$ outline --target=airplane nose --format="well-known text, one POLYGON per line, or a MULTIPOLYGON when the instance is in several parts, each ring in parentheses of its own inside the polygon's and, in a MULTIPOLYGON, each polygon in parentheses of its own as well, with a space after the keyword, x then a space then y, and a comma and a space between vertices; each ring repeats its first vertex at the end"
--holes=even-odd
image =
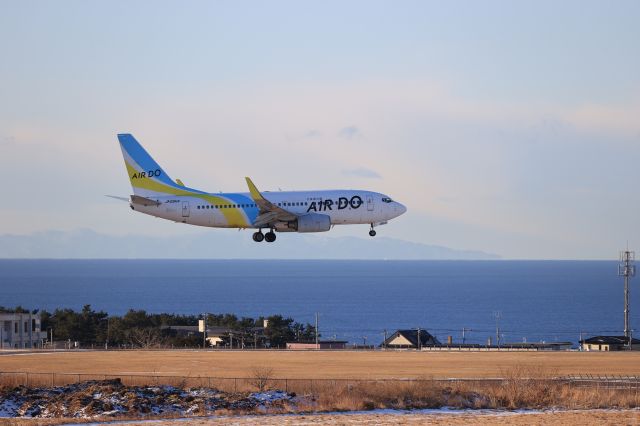
POLYGON ((398 202, 395 210, 396 210, 398 216, 399 216, 405 213, 407 210, 406 206, 398 202))

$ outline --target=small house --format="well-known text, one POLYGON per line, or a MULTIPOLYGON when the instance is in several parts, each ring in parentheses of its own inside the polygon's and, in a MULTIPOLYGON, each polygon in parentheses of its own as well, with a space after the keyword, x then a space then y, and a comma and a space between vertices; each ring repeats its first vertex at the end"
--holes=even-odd
POLYGON ((384 341, 381 346, 385 348, 419 348, 427 346, 434 346, 442 344, 436 338, 427 331, 423 329, 408 329, 406 330, 398 330, 395 332, 384 341))
POLYGON ((629 338, 625 336, 594 336, 580 341, 581 350, 586 351, 606 351, 635 350, 640 350, 640 340, 631 337, 631 347, 629 347, 629 338))

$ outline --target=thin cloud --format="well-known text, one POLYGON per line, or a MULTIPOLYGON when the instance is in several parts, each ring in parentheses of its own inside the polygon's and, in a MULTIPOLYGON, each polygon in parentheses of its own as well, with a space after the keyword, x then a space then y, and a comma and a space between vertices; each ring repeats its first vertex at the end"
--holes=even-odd
POLYGON ((380 179, 381 175, 375 171, 370 169, 362 168, 356 168, 358 169, 343 170, 342 173, 348 176, 353 176, 371 179, 380 179))
POLYGON ((0 135, 0 145, 5 145, 7 146, 15 144, 15 137, 14 137, 10 135, 0 135))
POLYGON ((307 132, 304 137, 307 138, 316 138, 322 136, 322 134, 320 131, 313 129, 307 132))
POLYGON ((361 134, 359 130, 356 126, 350 126, 342 128, 339 132, 337 136, 348 139, 352 139, 360 135, 361 134))

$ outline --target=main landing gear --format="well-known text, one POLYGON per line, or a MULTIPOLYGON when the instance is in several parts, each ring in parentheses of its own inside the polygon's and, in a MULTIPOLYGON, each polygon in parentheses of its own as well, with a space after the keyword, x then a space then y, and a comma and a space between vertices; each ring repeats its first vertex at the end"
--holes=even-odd
POLYGON ((262 230, 258 230, 260 231, 255 232, 252 237, 255 242, 262 242, 263 240, 270 243, 275 241, 276 239, 276 233, 271 230, 265 234, 262 233, 262 230))
POLYGON ((374 230, 374 226, 375 225, 371 224, 371 228, 369 232, 369 234, 371 237, 375 237, 376 235, 376 231, 374 230))

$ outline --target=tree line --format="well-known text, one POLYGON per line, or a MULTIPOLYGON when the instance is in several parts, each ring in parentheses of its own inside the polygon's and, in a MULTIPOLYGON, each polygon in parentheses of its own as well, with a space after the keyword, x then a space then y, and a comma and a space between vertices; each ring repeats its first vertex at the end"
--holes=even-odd
MULTIPOLYGON (((202 333, 183 333, 168 327, 175 326, 197 326, 202 315, 182 315, 166 313, 149 313, 144 310, 130 310, 122 316, 109 315, 106 311, 96 311, 86 304, 79 312, 72 309, 57 309, 52 312, 44 310, 39 311, 41 320, 41 330, 49 333, 53 330, 53 340, 78 342, 83 347, 99 346, 137 348, 166 347, 202 347, 203 341, 202 333)), ((304 324, 295 321, 291 318, 278 315, 257 318, 239 317, 233 314, 207 314, 206 321, 207 327, 223 327, 229 331, 222 336, 222 346, 240 347, 240 341, 244 347, 261 347, 284 348, 286 342, 301 341, 299 342, 313 341, 315 337, 315 327, 308 323, 304 324), (268 327, 262 327, 266 319, 268 327)), ((29 313, 25 308, 19 306, 13 309, 0 307, 0 312, 29 313)))

